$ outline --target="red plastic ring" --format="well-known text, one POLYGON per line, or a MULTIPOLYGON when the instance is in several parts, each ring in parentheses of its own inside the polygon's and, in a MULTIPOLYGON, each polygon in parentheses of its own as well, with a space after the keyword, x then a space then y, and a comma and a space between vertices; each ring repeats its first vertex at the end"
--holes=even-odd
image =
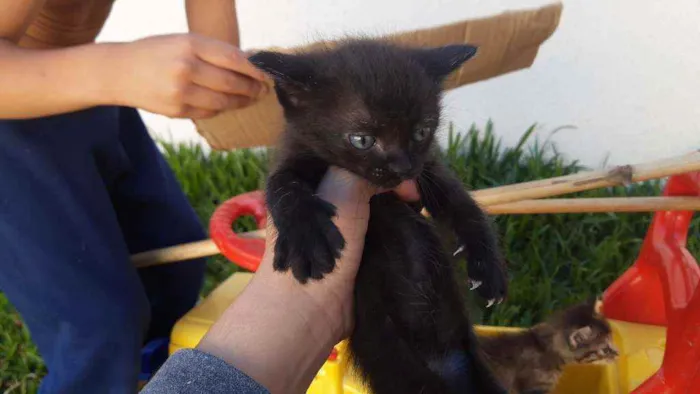
POLYGON ((258 190, 236 196, 222 203, 215 211, 209 221, 210 236, 223 255, 228 259, 240 267, 253 272, 257 270, 265 250, 265 241, 258 238, 243 238, 236 234, 232 228, 234 222, 242 216, 251 215, 255 218, 258 228, 264 228, 267 219, 264 195, 262 191, 258 190))

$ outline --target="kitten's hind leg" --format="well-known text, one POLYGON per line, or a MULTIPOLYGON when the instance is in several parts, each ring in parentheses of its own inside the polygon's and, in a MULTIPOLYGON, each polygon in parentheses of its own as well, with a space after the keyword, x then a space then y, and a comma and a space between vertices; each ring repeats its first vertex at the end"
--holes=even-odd
POLYGON ((479 359, 473 356, 477 342, 471 339, 471 325, 464 313, 464 306, 452 276, 452 267, 429 223, 421 215, 389 195, 375 196, 372 202, 370 220, 363 258, 357 277, 355 298, 356 316, 355 329, 350 342, 355 361, 361 367, 375 394, 411 393, 460 394, 472 393, 489 394, 506 394, 484 371, 479 359))
POLYGON ((368 386, 373 394, 452 394, 449 388, 426 364, 404 340, 396 329, 392 320, 386 315, 377 312, 377 307, 373 305, 371 300, 362 301, 358 299, 356 303, 359 313, 365 316, 358 316, 354 331, 350 338, 349 345, 351 353, 351 360, 355 366, 355 371, 359 373, 368 386))
POLYGON ((309 278, 320 279, 326 274, 332 272, 345 244, 344 238, 332 220, 336 213, 336 207, 317 196, 308 181, 302 179, 291 170, 283 170, 271 174, 268 180, 266 190, 266 202, 278 233, 275 247, 274 268, 279 271, 292 270, 294 277, 302 283, 306 283, 309 278))
POLYGON ((422 200, 427 210, 435 220, 444 223, 453 230, 457 238, 459 247, 455 255, 466 254, 467 260, 468 274, 472 282, 472 286, 480 295, 491 303, 503 301, 507 294, 507 284, 506 269, 493 226, 486 214, 469 195, 460 181, 446 168, 436 160, 426 163, 423 173, 417 178, 422 200))
POLYGON ((409 288, 390 285, 390 290, 394 297, 374 291, 379 286, 370 282, 366 277, 379 278, 376 272, 366 271, 371 266, 364 261, 358 276, 358 286, 356 297, 356 319, 355 330, 350 339, 350 347, 354 361, 375 394, 405 393, 410 394, 465 394, 469 393, 490 394, 507 394, 481 359, 475 356, 477 343, 469 331, 454 335, 460 331, 456 327, 460 312, 450 313, 434 302, 429 302, 434 308, 434 319, 420 311, 418 299, 423 298, 419 294, 411 295, 409 288))

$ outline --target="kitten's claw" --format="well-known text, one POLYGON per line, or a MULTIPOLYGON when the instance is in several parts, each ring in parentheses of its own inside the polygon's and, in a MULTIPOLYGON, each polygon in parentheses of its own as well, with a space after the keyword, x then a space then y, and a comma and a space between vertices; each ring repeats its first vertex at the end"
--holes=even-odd
POLYGON ((457 239, 454 245, 458 246, 454 254, 460 258, 466 256, 467 276, 471 289, 476 291, 481 298, 485 300, 493 300, 492 305, 499 299, 506 298, 508 283, 505 264, 499 250, 494 246, 488 246, 497 242, 490 240, 488 235, 483 240, 474 240, 474 232, 471 228, 473 221, 467 218, 461 221, 465 223, 470 223, 469 227, 465 224, 463 228, 461 224, 455 231, 457 235, 457 239))
POLYGON ((481 286, 481 284, 484 282, 480 281, 469 279, 469 286, 470 284, 469 290, 474 290, 481 286))
POLYGON ((500 305, 504 300, 504 298, 502 298, 494 299, 496 298, 488 300, 487 306, 485 307, 489 308, 494 305, 500 305))

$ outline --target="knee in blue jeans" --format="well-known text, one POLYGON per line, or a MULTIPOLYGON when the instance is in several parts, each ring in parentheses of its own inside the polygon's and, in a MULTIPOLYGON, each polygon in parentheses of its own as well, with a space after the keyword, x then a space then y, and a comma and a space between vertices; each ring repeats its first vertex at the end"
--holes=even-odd
POLYGON ((52 335, 45 336, 43 350, 49 373, 42 383, 41 393, 62 393, 111 392, 118 393, 135 392, 140 365, 141 350, 147 328, 150 322, 150 308, 144 294, 123 297, 107 302, 103 300, 93 305, 104 306, 98 311, 82 311, 77 305, 74 315, 59 323, 52 335))

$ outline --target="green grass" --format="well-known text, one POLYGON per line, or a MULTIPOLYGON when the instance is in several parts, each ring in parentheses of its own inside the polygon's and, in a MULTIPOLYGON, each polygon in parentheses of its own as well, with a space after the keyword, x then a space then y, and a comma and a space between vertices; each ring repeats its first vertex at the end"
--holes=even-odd
MULTIPOLYGON (((508 303, 485 311, 478 306, 475 310, 479 322, 500 325, 528 325, 541 319, 557 308, 601 292, 635 260, 652 214, 563 214, 559 215, 515 215, 495 217, 509 263, 511 282, 508 303)), ((534 128, 527 131, 516 147, 502 147, 489 122, 482 131, 473 128, 464 135, 451 135, 449 147, 443 152, 451 167, 470 188, 477 189, 568 174, 584 169, 577 162, 566 160, 547 142, 531 141, 534 128)), ((167 159, 200 217, 206 223, 217 204, 234 195, 261 188, 267 168, 266 153, 243 150, 230 153, 214 153, 207 155, 197 146, 164 144, 167 159)), ((17 393, 34 393, 45 370, 25 326, 7 300, 0 293, 0 390, 17 393)), ((640 196, 659 195, 660 182, 647 182, 626 188, 619 187, 580 193, 576 196, 640 196)), ((202 295, 207 294, 218 283, 236 270, 236 266, 219 257, 209 259, 206 283, 202 295)), ((696 217, 689 238, 689 248, 694 255, 700 255, 700 228, 696 217)), ((236 225, 238 231, 252 228, 252 220, 244 220, 236 225)))

